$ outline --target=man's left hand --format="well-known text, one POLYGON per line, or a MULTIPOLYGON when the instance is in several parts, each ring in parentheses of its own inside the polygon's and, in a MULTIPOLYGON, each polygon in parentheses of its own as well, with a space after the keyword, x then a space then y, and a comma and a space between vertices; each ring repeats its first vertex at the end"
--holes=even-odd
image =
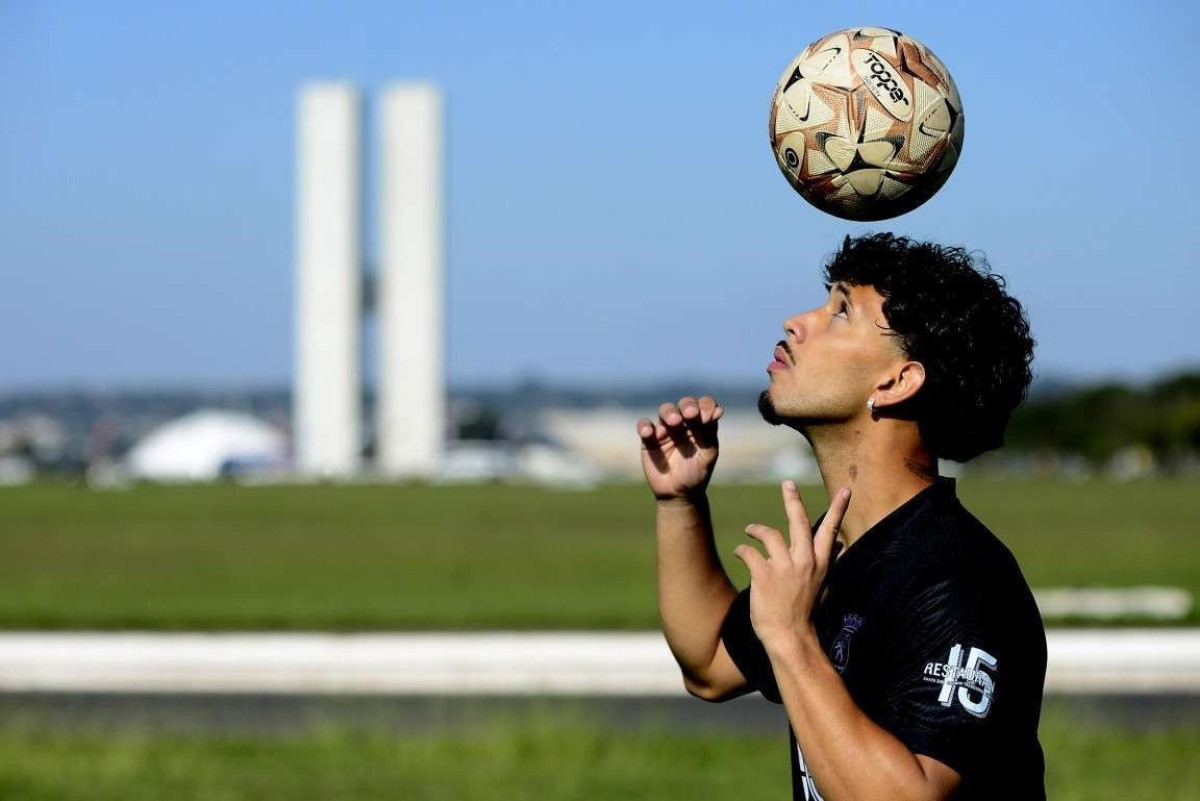
POLYGON ((766 556, 749 544, 738 545, 734 554, 745 563, 750 573, 750 614, 755 632, 768 650, 798 636, 816 636, 812 624, 812 611, 816 603, 833 554, 833 545, 850 499, 850 489, 841 489, 836 493, 821 525, 814 535, 795 482, 785 481, 782 485, 783 500, 788 522, 790 545, 779 530, 765 525, 752 524, 746 528, 746 534, 762 543, 766 556))

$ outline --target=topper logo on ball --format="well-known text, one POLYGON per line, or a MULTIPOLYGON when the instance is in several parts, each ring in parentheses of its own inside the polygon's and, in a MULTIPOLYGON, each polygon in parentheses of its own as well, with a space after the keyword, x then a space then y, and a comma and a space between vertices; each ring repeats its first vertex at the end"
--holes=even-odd
POLYGON ((963 146, 964 124, 962 101, 946 68, 923 43, 897 31, 877 26, 841 29, 816 39, 791 60, 777 82, 768 117, 768 134, 773 155, 785 179, 807 201, 822 211, 847 220, 874 221, 893 218, 920 207, 944 185, 958 161, 963 146))
POLYGON ((867 87, 889 113, 898 120, 906 122, 910 121, 912 114, 912 106, 905 93, 903 83, 894 75, 892 66, 881 56, 873 50, 865 48, 853 51, 851 59, 855 69, 867 87))

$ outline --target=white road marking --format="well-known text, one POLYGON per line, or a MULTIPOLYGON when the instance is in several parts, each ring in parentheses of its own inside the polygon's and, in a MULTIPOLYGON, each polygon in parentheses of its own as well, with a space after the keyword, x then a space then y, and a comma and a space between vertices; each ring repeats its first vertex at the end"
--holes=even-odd
POLYGON ((1194 600, 1189 592, 1181 588, 1144 586, 1124 588, 1051 588, 1033 590, 1043 618, 1087 618, 1097 620, 1113 620, 1119 618, 1140 618, 1150 620, 1181 620, 1190 615, 1194 600))
MULTIPOLYGON (((0 633, 0 692, 180 692, 441 695, 576 695, 683 696, 681 677, 660 632, 538 633, 499 632, 402 634, 251 633, 221 634, 160 633, 0 633)), ((1155 693, 1200 691, 1200 629, 1050 630, 1047 690, 1052 693, 1155 693)))

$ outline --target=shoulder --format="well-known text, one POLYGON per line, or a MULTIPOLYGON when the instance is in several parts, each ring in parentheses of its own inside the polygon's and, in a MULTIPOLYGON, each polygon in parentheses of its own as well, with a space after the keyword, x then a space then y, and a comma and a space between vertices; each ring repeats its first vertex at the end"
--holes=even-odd
POLYGON ((897 578, 890 607, 900 623, 953 626, 962 625, 1001 630, 1019 637, 1022 632, 1044 637, 1044 631, 1032 592, 1014 555, 982 522, 955 500, 928 510, 897 536, 895 546, 906 553, 906 569, 897 578))
POLYGON ((893 547, 904 553, 908 568, 908 584, 918 586, 923 581, 948 580, 989 590, 1029 588, 1016 558, 1007 546, 982 522, 969 511, 954 497, 926 510, 911 521, 897 536, 893 547))

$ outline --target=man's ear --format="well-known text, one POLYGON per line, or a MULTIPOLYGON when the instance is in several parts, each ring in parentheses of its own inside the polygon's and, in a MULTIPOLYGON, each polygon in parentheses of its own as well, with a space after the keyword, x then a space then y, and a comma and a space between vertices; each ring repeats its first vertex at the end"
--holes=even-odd
POLYGON ((923 386, 925 381, 925 368, 920 362, 909 361, 901 364, 897 369, 890 372, 886 381, 878 386, 873 396, 875 400, 874 408, 881 411, 889 407, 900 405, 914 397, 923 386))

